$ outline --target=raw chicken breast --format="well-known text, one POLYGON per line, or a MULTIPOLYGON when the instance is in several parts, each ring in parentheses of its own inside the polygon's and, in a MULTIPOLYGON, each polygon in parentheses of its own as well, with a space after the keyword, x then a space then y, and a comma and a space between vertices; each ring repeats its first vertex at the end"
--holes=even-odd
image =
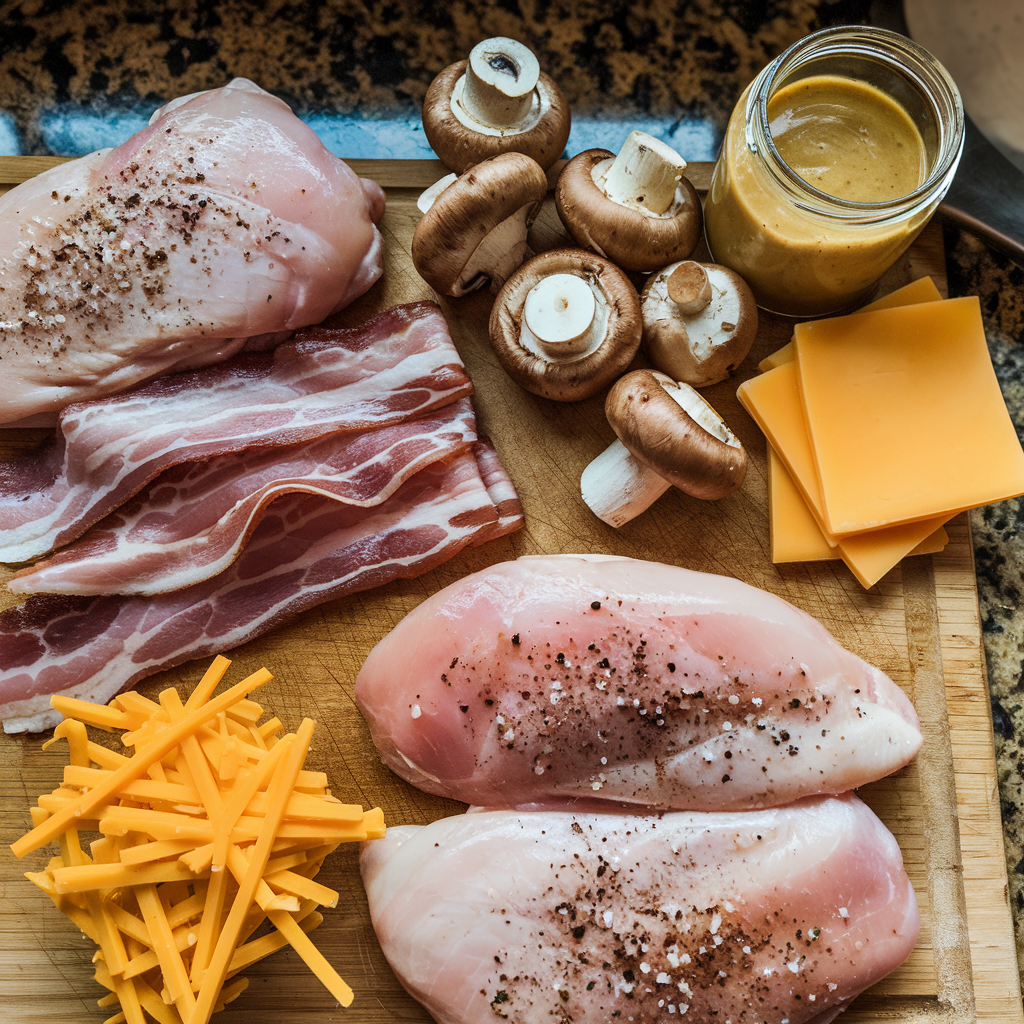
POLYGON ((809 794, 842 792, 892 773, 912 759, 922 740, 915 711, 906 696, 888 677, 839 645, 818 621, 783 600, 733 579, 627 558, 567 555, 523 558, 478 572, 429 597, 373 649, 356 679, 356 698, 383 759, 396 773, 422 789, 477 805, 506 807, 580 796, 665 808, 719 810, 779 805, 809 794))
POLYGON ((496 1018, 523 1023, 681 1020, 693 1024, 827 1023, 856 995, 891 971, 909 955, 919 930, 918 906, 895 840, 870 810, 853 796, 811 798, 782 809, 729 813, 672 812, 659 817, 609 813, 491 811, 449 817, 425 827, 391 827, 384 839, 363 844, 361 864, 373 925, 385 955, 402 984, 442 1024, 493 1024, 496 1018))
POLYGON ((384 193, 333 156, 283 102, 243 78, 172 106, 122 145, 51 169, 0 197, 0 352, 5 370, 0 380, 0 422, 43 420, 71 402, 113 393, 158 374, 217 362, 242 349, 274 345, 300 326, 317 323, 367 290, 382 272, 382 241, 375 224, 384 210, 384 193))

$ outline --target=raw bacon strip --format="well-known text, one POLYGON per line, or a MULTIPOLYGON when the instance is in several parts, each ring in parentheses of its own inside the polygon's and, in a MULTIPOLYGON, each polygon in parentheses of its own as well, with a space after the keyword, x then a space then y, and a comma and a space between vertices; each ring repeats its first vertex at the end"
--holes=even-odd
POLYGON ((394 307, 354 329, 308 328, 271 354, 241 356, 215 367, 167 376, 120 396, 69 406, 62 414, 56 439, 44 454, 0 464, 0 561, 23 562, 72 541, 169 467, 247 448, 288 445, 334 432, 347 432, 399 422, 448 404, 473 390, 437 305, 424 302, 394 307))
POLYGON ((427 465, 463 452, 476 441, 475 418, 467 397, 448 407, 404 423, 354 434, 333 435, 282 449, 253 449, 174 467, 164 472, 129 503, 105 518, 80 540, 16 575, 9 585, 14 593, 99 594, 156 594, 191 586, 223 571, 236 559, 269 504, 286 493, 301 491, 364 507, 382 503, 407 479, 427 465))
MULTIPOLYGON (((272 504, 240 557, 223 574, 186 589, 153 598, 38 596, 0 614, 0 705, 7 733, 49 729, 61 717, 49 707, 50 695, 57 692, 102 703, 146 676, 189 660, 227 650, 266 632, 304 610, 328 600, 427 572, 464 548, 496 537, 498 517, 474 457, 480 451, 490 474, 494 473, 486 442, 476 442, 473 451, 418 472, 382 504, 369 510, 306 494, 287 495, 272 504)), ((518 528, 523 520, 509 519, 504 533, 518 528)))
MULTIPOLYGON (((524 515, 521 503, 513 485, 503 467, 496 451, 488 439, 482 438, 476 449, 478 465, 484 484, 495 507, 498 519, 494 528, 493 537, 498 537, 516 530, 523 523, 524 515)), ((482 543, 489 538, 480 539, 477 543, 482 543)))

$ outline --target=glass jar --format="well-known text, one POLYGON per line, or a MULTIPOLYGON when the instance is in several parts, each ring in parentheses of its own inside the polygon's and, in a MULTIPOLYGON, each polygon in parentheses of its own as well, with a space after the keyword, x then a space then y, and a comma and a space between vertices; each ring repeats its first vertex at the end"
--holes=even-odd
POLYGON ((803 318, 841 311, 860 302, 924 227, 951 183, 963 146, 963 110, 958 90, 941 64, 909 38, 883 29, 856 26, 826 29, 798 41, 759 74, 739 99, 730 120, 705 204, 705 232, 713 259, 735 270, 748 281, 760 306, 770 311, 803 318), (785 160, 776 144, 793 125, 803 121, 804 144, 812 148, 821 166, 804 172, 809 178, 851 186, 853 197, 842 198, 810 183, 785 160), (901 139, 906 128, 920 148, 920 173, 904 194, 881 197, 873 194, 888 160, 906 157, 901 139), (871 169, 850 165, 849 139, 831 136, 834 121, 823 98, 836 90, 852 102, 853 146, 864 144, 871 169), (857 103, 870 101, 873 121, 857 122, 857 103), (858 187, 871 197, 861 202, 858 187), (826 175, 842 170, 842 180, 826 175))

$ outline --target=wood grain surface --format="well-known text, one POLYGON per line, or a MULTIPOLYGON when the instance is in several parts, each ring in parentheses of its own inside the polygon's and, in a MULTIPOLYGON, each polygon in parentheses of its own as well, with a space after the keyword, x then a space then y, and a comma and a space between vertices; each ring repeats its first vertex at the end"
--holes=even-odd
MULTIPOLYGON (((526 394, 508 380, 489 349, 485 330, 490 294, 440 302, 473 382, 481 431, 492 438, 522 498, 527 524, 520 533, 463 553, 432 573, 313 609, 285 627, 233 651, 229 682, 265 664, 276 676, 259 698, 291 728, 306 714, 318 722, 308 766, 326 771, 341 800, 383 806, 388 824, 421 823, 462 810, 460 805, 418 792, 382 767, 353 700, 353 680, 370 647, 427 595, 470 572, 522 554, 606 551, 731 575, 778 594, 819 618, 846 646, 884 670, 912 696, 922 720, 926 743, 914 764, 861 793, 896 835, 921 904, 923 927, 918 945, 905 965, 858 999, 842 1020, 920 1022, 1023 1021, 1006 885, 991 728, 968 519, 962 514, 947 527, 951 542, 942 554, 908 559, 866 593, 839 562, 773 566, 769 556, 765 440, 734 397, 739 380, 756 372, 757 361, 789 339, 792 323, 764 315, 754 351, 736 378, 705 393, 746 445, 751 464, 742 490, 718 503, 704 503, 673 490, 647 512, 617 532, 595 519, 579 498, 579 473, 614 437, 603 416, 603 396, 578 404, 557 404, 526 394)), ((109 1014, 94 1004, 102 993, 92 980, 92 946, 21 873, 43 867, 50 853, 42 849, 18 863, 6 847, 29 827, 28 805, 60 780, 63 754, 42 752, 43 736, 0 738, 0 1004, 4 1022, 103 1021, 109 1014)), ((356 991, 355 1004, 342 1011, 289 949, 250 969, 248 990, 218 1018, 226 1024, 293 1024, 347 1020, 357 1024, 430 1019, 402 990, 383 958, 370 926, 354 848, 348 846, 329 859, 319 878, 343 894, 313 938, 356 991)), ((397 302, 434 297, 412 266, 409 252, 418 190, 438 176, 436 162, 352 161, 358 172, 387 186, 385 276, 343 316, 350 323, 397 302)), ((941 230, 933 223, 888 276, 881 292, 928 273, 945 286, 941 230)), ((57 162, 46 158, 0 158, 0 191, 57 162)), ((170 684, 190 688, 205 666, 195 662, 152 678, 138 687, 149 696, 170 684)), ((535 250, 565 241, 549 200, 530 237, 535 250)), ((25 448, 25 435, 0 431, 0 452, 25 448)), ((688 171, 698 188, 706 188, 711 165, 695 164, 688 171)), ((13 603, 5 587, 0 603, 13 603)))

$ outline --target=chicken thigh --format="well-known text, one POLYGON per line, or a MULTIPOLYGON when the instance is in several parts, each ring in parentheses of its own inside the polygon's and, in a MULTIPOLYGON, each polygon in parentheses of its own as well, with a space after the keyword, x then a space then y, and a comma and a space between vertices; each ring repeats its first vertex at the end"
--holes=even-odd
POLYGON ((336 159, 283 102, 242 78, 226 86, 167 106, 150 125, 119 146, 53 168, 0 197, 0 353, 5 371, 0 378, 0 422, 45 422, 68 403, 109 394, 169 371, 217 363, 238 351, 275 345, 298 327, 317 323, 367 290, 382 272, 382 241, 375 224, 384 210, 384 193, 336 159))

